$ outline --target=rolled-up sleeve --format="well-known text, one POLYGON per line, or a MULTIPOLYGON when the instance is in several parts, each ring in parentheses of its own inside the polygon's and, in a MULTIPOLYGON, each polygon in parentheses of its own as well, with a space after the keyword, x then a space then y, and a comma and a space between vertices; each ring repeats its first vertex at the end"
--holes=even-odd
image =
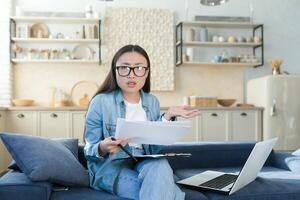
POLYGON ((95 160, 103 159, 103 157, 99 154, 98 150, 99 144, 103 139, 103 132, 102 122, 103 118, 102 115, 100 97, 96 95, 91 101, 87 112, 85 124, 85 140, 86 144, 84 148, 84 150, 85 156, 87 160, 95 160))

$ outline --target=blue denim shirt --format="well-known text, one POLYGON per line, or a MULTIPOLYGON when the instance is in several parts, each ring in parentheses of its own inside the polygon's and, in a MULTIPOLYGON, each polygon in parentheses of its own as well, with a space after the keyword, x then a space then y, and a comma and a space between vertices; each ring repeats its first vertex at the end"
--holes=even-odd
MULTIPOLYGON (((98 148, 100 141, 108 137, 115 135, 116 124, 117 118, 125 118, 126 108, 122 93, 119 89, 109 93, 102 93, 95 96, 91 101, 87 112, 85 126, 85 136, 86 144, 84 150, 85 156, 87 160, 90 178, 90 186, 95 189, 102 189, 114 194, 113 185, 121 169, 128 163, 128 159, 119 159, 130 157, 122 150, 115 154, 109 154, 104 157, 99 156, 98 148)), ((146 113, 148 121, 157 121, 161 120, 160 113, 160 105, 158 99, 153 95, 146 93, 141 90, 140 92, 142 101, 142 106, 146 113)), ((159 152, 161 146, 142 144, 145 154, 154 154, 159 152)), ((127 144, 125 148, 132 153, 132 149, 127 144)))

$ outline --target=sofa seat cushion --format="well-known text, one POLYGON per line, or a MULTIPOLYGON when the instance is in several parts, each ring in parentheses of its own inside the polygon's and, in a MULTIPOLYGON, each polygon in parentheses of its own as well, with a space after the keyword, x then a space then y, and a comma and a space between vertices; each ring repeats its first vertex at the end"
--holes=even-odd
MULTIPOLYGON (((211 200, 259 200, 261 199, 266 200, 297 199, 300 199, 300 176, 290 171, 277 168, 273 167, 263 167, 257 179, 235 193, 229 196, 215 193, 211 192, 203 192, 203 194, 211 200)), ((183 179, 204 171, 209 170, 214 170, 228 172, 237 172, 241 169, 237 168, 206 168, 201 169, 192 169, 178 170, 174 172, 179 178, 183 179)))
POLYGON ((31 200, 46 200, 50 199, 51 192, 52 188, 52 184, 48 182, 33 182, 23 173, 18 172, 10 171, 0 178, 0 194, 1 200, 10 200, 14 199, 31 200))
POLYGON ((53 192, 52 191, 51 200, 82 200, 86 199, 91 200, 124 200, 124 199, 106 192, 105 191, 95 190, 91 188, 85 187, 70 187, 69 190, 65 191, 61 191, 53 192))

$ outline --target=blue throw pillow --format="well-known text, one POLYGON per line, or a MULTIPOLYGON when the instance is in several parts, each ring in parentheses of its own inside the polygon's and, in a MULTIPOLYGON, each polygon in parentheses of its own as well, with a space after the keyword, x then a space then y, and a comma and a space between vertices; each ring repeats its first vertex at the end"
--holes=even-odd
MULTIPOLYGON (((63 139, 59 138, 57 139, 53 139, 51 140, 55 140, 61 143, 71 151, 74 156, 75 156, 77 160, 78 158, 78 139, 69 139, 71 138, 63 139)), ((8 169, 10 169, 19 171, 23 172, 22 171, 19 167, 15 161, 16 160, 12 160, 8 167, 8 169)))
POLYGON ((33 181, 50 181, 48 182, 69 186, 89 186, 89 180, 88 171, 81 165, 77 159, 73 154, 66 146, 61 143, 57 141, 45 138, 40 137, 5 133, 1 133, 0 136, 4 144, 12 157, 23 172, 33 181))

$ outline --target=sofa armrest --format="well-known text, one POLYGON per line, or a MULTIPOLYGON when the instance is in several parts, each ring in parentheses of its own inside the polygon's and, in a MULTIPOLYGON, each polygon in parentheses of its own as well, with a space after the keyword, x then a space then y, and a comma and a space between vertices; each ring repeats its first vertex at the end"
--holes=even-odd
POLYGON ((0 178, 0 194, 1 200, 10 200, 14 199, 31 200, 49 200, 51 195, 52 188, 52 184, 47 182, 34 182, 30 181, 24 173, 17 172, 13 171, 10 171, 4 175, 0 178))
POLYGON ((272 163, 272 166, 282 169, 289 170, 293 172, 298 173, 300 174, 300 156, 296 156, 291 154, 292 153, 284 152, 273 152, 271 159, 272 163))
POLYGON ((161 153, 166 153, 170 152, 179 153, 190 153, 193 155, 189 157, 172 157, 168 158, 170 164, 173 169, 196 168, 210 168, 233 167, 239 167, 243 166, 251 152, 256 142, 199 142, 197 143, 185 143, 167 146, 163 146, 161 153))

